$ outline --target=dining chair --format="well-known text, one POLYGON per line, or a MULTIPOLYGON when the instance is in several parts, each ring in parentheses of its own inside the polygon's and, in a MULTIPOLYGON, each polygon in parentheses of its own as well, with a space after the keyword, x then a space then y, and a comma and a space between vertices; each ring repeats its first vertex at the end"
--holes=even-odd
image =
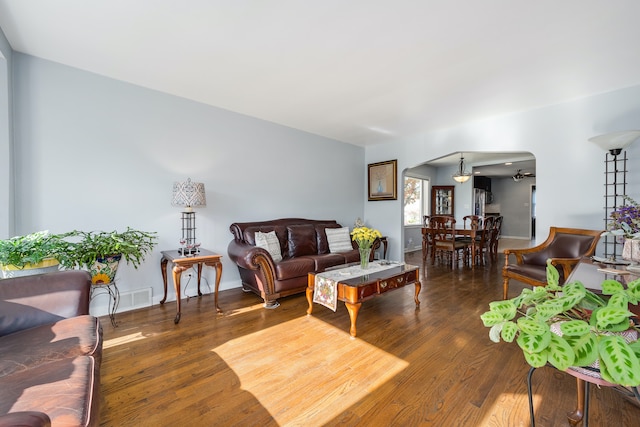
POLYGON ((478 263, 484 263, 485 255, 487 259, 491 257, 491 241, 494 231, 494 217, 490 216, 484 219, 481 227, 477 231, 475 238, 474 244, 470 246, 470 254, 472 258, 472 264, 475 265, 478 263))
POLYGON ((432 263, 435 263, 435 258, 439 256, 441 258, 446 257, 447 261, 451 259, 451 266, 454 267, 459 262, 461 254, 463 261, 467 259, 469 243, 462 241, 456 239, 455 225, 456 221, 453 217, 447 216, 433 216, 430 219, 431 257, 432 263))
POLYGON ((423 215, 422 238, 422 258, 424 263, 428 255, 429 250, 431 246, 431 234, 429 229, 430 227, 430 215, 423 215))
POLYGON ((491 232, 490 240, 489 244, 490 250, 490 254, 493 260, 497 260, 498 247, 501 231, 503 220, 503 216, 494 217, 493 224, 493 228, 491 232))

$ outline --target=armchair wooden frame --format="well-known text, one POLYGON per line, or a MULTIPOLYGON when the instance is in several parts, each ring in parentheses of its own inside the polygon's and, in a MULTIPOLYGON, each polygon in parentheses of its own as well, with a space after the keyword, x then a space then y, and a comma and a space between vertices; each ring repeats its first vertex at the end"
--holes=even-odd
POLYGON ((561 285, 567 279, 582 257, 593 256, 600 237, 603 231, 569 228, 550 227, 549 237, 541 244, 531 248, 523 249, 504 249, 505 263, 503 270, 503 299, 508 299, 509 280, 514 279, 532 286, 546 286, 546 260, 551 258, 551 264, 558 268, 561 278, 561 285), (509 264, 510 254, 515 256, 516 264, 509 264))

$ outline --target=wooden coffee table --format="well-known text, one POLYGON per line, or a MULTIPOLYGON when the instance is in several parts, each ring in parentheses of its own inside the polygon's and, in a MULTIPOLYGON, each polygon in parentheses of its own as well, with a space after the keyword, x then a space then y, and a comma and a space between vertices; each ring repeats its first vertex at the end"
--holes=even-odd
MULTIPOLYGON (((399 265, 392 268, 363 276, 339 281, 337 285, 338 296, 337 299, 344 302, 350 317, 350 333, 352 337, 356 337, 356 322, 358 313, 363 301, 370 299, 410 284, 415 284, 415 293, 414 300, 418 308, 420 304, 418 296, 421 289, 421 285, 419 281, 419 267, 410 265, 399 265)), ((309 273, 308 278, 308 286, 306 290, 306 295, 309 306, 306 314, 311 315, 313 307, 313 295, 315 283, 315 273, 309 273)))

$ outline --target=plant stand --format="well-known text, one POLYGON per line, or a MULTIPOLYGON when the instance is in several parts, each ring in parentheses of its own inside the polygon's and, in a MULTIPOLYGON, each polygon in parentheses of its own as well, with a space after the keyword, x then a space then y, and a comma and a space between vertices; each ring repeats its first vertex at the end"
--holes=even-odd
POLYGON ((115 319, 115 314, 119 304, 120 296, 118 288, 115 280, 108 283, 94 283, 91 285, 90 296, 90 300, 99 295, 104 294, 109 294, 109 315, 113 328, 117 327, 117 323, 115 319))

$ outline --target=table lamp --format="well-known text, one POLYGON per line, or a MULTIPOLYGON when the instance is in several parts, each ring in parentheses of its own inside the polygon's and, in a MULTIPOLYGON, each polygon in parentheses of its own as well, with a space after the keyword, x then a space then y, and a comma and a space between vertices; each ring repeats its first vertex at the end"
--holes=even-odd
POLYGON ((198 252, 200 244, 196 242, 195 231, 195 216, 194 207, 202 207, 206 206, 206 200, 204 183, 192 182, 189 177, 186 182, 174 182, 173 187, 173 191, 172 206, 177 206, 184 207, 182 214, 182 236, 180 241, 181 245, 180 251, 182 255, 190 255, 198 252))

